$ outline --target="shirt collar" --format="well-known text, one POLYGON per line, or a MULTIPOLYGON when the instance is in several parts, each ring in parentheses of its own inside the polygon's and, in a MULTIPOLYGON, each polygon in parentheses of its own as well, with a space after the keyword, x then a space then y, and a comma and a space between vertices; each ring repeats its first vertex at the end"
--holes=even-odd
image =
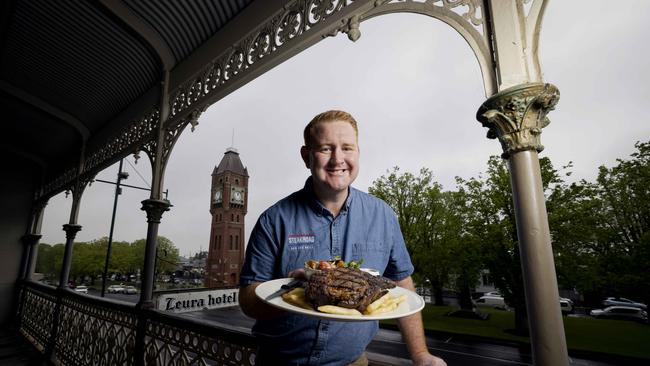
MULTIPOLYGON (((317 214, 324 215, 331 215, 330 211, 326 209, 318 199, 313 189, 313 177, 309 176, 306 181, 303 190, 305 193, 309 203, 312 208, 317 214)), ((347 213, 350 208, 351 204, 356 193, 356 189, 349 187, 348 190, 348 195, 344 204, 341 210, 341 213, 347 213)))

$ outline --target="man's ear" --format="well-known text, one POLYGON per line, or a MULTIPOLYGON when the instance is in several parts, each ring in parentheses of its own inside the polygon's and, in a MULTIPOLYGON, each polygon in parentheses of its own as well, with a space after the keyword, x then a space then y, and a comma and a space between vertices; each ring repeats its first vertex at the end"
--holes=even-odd
POLYGON ((306 146, 302 146, 300 150, 300 153, 304 163, 307 168, 307 169, 311 169, 310 164, 309 148, 306 146))

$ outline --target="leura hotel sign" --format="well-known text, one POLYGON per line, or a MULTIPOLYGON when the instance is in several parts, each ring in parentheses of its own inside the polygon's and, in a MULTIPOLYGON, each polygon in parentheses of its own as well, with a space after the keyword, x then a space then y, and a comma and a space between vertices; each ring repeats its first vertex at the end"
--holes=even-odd
POLYGON ((235 306, 239 305, 239 290, 236 286, 231 288, 208 290, 204 289, 190 290, 186 289, 182 290, 154 292, 158 310, 176 313, 180 313, 235 306))

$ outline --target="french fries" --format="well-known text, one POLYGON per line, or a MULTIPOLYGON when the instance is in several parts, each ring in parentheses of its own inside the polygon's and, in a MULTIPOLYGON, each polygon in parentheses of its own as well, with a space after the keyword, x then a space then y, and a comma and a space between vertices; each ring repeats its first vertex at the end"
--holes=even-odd
MULTIPOLYGON (((363 314, 355 309, 351 309, 333 305, 325 305, 317 308, 318 311, 331 314, 349 316, 372 315, 377 315, 391 312, 397 309, 400 303, 404 302, 408 298, 404 295, 396 297, 390 293, 387 293, 376 300, 367 307, 363 314)), ((293 305, 310 310, 314 310, 314 308, 310 302, 306 297, 304 288, 298 287, 282 295, 283 300, 293 305)))
POLYGON ((295 288, 290 291, 286 293, 282 294, 282 298, 287 302, 296 306, 309 310, 313 310, 313 306, 311 304, 306 298, 304 291, 304 288, 298 287, 300 288, 295 288))
POLYGON ((394 311, 396 310, 400 303, 406 300, 406 295, 402 295, 398 297, 394 297, 392 294, 388 293, 383 296, 369 305, 364 312, 365 315, 376 315, 394 311))
POLYGON ((365 311, 366 314, 370 314, 374 312, 382 306, 388 301, 393 298, 392 297, 390 293, 386 293, 381 297, 370 304, 368 306, 365 311))
POLYGON ((354 309, 345 308, 337 306, 331 305, 324 305, 318 307, 317 310, 321 312, 326 313, 340 315, 354 316, 358 316, 363 315, 358 310, 354 309))

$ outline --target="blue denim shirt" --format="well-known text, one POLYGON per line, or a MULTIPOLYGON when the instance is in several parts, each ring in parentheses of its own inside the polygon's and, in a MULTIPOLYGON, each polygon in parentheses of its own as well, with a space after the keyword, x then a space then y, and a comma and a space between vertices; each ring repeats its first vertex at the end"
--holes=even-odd
MULTIPOLYGON (((313 192, 310 178, 303 189, 281 200, 262 214, 252 232, 246 251, 246 257, 240 277, 242 287, 251 283, 287 277, 290 271, 303 267, 305 261, 312 259, 327 259, 339 256, 346 261, 363 259, 363 267, 376 269, 387 278, 401 280, 411 275, 414 270, 401 233, 396 216, 390 207, 381 200, 350 187, 346 203, 336 218, 320 204, 313 192)), ((287 313, 279 318, 265 321, 257 321, 252 330, 260 342, 259 363, 277 365, 344 365, 357 359, 377 332, 378 326, 377 321, 359 322, 344 322, 321 320, 311 317, 287 313)))

